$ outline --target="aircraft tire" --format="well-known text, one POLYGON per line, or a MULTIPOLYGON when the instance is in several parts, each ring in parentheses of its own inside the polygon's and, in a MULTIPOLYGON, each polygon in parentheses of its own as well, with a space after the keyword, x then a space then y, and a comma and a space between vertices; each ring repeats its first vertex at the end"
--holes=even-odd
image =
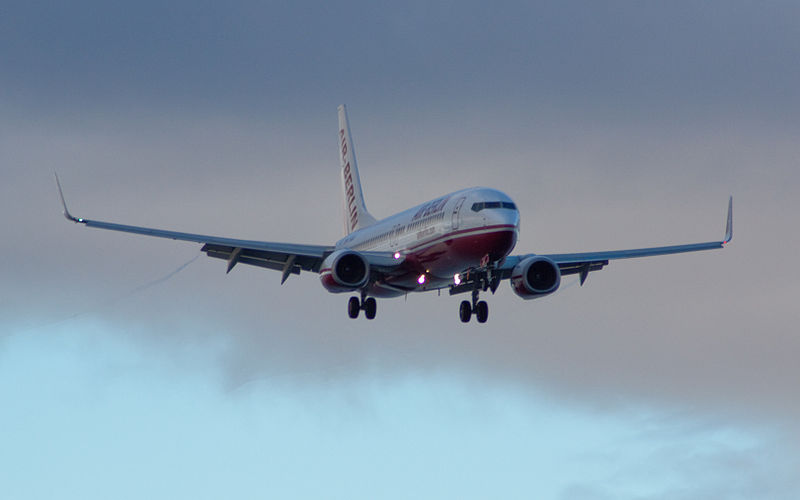
POLYGON ((488 305, 486 301, 479 301, 476 305, 476 311, 475 311, 478 323, 485 323, 488 318, 488 305))
POLYGON ((358 297, 350 297, 348 304, 348 314, 350 318, 354 319, 358 317, 360 309, 361 309, 360 304, 358 297))
POLYGON ((459 310, 459 314, 460 320, 464 323, 469 322, 472 314, 472 308, 470 302, 465 300, 461 302, 459 310))
POLYGON ((364 307, 365 317, 370 320, 375 318, 376 314, 377 305, 376 303, 376 299, 372 297, 367 297, 364 302, 364 307))

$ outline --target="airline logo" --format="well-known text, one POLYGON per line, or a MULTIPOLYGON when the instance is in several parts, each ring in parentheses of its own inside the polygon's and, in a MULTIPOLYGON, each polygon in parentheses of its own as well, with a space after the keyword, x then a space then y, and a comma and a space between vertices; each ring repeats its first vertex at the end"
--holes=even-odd
POLYGON ((446 196, 425 204, 421 207, 413 217, 412 220, 413 221, 433 215, 443 211, 446 204, 450 200, 451 196, 446 196))
POLYGON ((348 149, 347 138, 344 129, 340 129, 341 149, 341 156, 344 164, 343 171, 345 194, 345 209, 348 216, 351 230, 357 226, 358 222, 358 209, 355 197, 354 188, 350 162, 347 156, 348 149))

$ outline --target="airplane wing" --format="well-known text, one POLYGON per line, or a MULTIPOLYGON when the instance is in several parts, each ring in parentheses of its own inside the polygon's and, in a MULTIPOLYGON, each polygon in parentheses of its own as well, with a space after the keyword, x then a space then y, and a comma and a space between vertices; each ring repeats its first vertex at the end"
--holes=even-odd
POLYGON ((331 246, 311 245, 244 240, 205 235, 171 231, 146 227, 125 225, 74 217, 68 211, 57 175, 55 176, 62 204, 64 216, 69 220, 90 227, 171 239, 203 243, 202 251, 210 257, 223 259, 228 262, 227 273, 238 263, 247 264, 282 271, 282 283, 292 274, 299 274, 301 270, 318 272, 323 261, 335 248, 331 246))
MULTIPOLYGON (((725 236, 722 241, 717 241, 679 245, 608 251, 577 253, 553 254, 541 254, 541 256, 551 259, 558 265, 562 275, 580 274, 580 285, 584 284, 589 272, 600 270, 612 260, 654 256, 690 252, 723 248, 725 244, 731 241, 733 234, 732 211, 732 195, 729 200, 727 215, 725 236)), ((501 279, 509 278, 513 269, 520 261, 536 254, 511 256, 498 269, 501 279)))

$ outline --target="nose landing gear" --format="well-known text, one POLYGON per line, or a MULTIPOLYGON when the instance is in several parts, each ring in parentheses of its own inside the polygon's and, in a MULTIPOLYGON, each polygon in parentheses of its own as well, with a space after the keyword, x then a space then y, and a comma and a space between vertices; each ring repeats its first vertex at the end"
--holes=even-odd
POLYGON ((475 288, 472 292, 472 302, 471 302, 465 300, 461 302, 459 309, 459 316, 461 321, 465 323, 469 322, 473 313, 476 315, 476 318, 479 323, 485 323, 488 318, 488 305, 486 301, 479 301, 479 290, 475 288))
POLYGON ((364 310, 365 317, 370 320, 375 318, 377 306, 376 299, 372 297, 366 297, 366 292, 362 292, 360 301, 358 297, 350 297, 348 304, 348 316, 354 319, 358 317, 360 310, 364 310))

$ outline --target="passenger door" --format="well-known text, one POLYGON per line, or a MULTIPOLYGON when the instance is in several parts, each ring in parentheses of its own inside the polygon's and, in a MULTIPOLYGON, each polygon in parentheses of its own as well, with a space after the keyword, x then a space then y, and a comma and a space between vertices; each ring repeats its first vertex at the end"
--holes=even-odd
POLYGON ((460 210, 466 198, 461 196, 456 202, 453 208, 452 215, 452 229, 456 231, 459 227, 459 222, 460 222, 459 218, 460 210))

